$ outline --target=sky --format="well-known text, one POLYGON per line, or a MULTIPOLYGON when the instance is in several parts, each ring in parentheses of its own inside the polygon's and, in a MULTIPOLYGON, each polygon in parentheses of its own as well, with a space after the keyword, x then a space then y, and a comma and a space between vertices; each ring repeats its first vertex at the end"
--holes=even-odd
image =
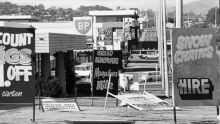
MULTIPOLYGON (((115 9, 119 6, 122 8, 128 9, 129 8, 136 8, 146 10, 150 9, 157 10, 159 2, 159 0, 1 0, 1 2, 9 2, 14 3, 20 5, 33 5, 44 4, 46 8, 53 6, 65 8, 69 8, 76 9, 82 5, 86 6, 101 5, 107 7, 108 7, 114 10, 115 9)), ((175 1, 177 0, 166 0, 167 6, 175 6, 175 1)), ((199 1, 197 0, 183 0, 183 4, 189 3, 195 1, 199 1)))

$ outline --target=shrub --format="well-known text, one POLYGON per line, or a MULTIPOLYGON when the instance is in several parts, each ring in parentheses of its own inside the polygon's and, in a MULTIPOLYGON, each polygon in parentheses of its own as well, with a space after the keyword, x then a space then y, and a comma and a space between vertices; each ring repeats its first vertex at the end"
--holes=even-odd
POLYGON ((36 82, 35 89, 35 94, 36 96, 39 95, 43 97, 58 97, 62 92, 62 86, 57 83, 57 78, 56 78, 52 76, 47 76, 49 77, 39 77, 36 82))

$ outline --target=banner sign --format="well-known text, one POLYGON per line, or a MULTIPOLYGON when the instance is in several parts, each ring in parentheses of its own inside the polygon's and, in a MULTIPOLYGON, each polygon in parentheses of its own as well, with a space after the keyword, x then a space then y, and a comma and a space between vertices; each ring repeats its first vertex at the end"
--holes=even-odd
POLYGON ((112 28, 100 28, 99 31, 99 41, 104 41, 104 45, 113 45, 113 35, 112 28))
POLYGON ((172 29, 172 52, 173 62, 174 94, 175 102, 177 106, 189 106, 218 105, 217 100, 217 89, 219 88, 219 84, 217 76, 218 75, 217 68, 216 44, 215 31, 212 29, 192 29, 189 28, 185 29, 172 29))
POLYGON ((109 92, 116 95, 118 94, 118 89, 119 71, 120 67, 121 69, 122 59, 122 51, 120 50, 94 50, 94 54, 93 73, 93 95, 96 96, 105 96, 107 91, 107 87, 110 73, 111 75, 111 80, 109 92))
POLYGON ((12 28, 0 27, 0 103, 32 103, 34 102, 35 82, 35 66, 34 68, 35 62, 35 29, 33 28, 12 28))

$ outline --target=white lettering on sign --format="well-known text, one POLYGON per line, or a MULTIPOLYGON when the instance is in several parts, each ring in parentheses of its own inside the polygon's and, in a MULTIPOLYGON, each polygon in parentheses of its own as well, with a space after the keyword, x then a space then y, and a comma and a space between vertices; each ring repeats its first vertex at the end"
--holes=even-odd
POLYGON ((106 64, 104 63, 109 64, 119 64, 118 60, 119 62, 119 58, 115 58, 101 57, 95 57, 95 63, 102 63, 106 64))
MULTIPOLYGON (((97 90, 102 90, 107 89, 108 85, 108 81, 110 80, 101 80, 97 81, 96 91, 97 90)), ((113 88, 113 84, 111 81, 109 89, 112 90, 113 88)))
POLYGON ((180 93, 181 94, 208 94, 210 93, 211 85, 212 85, 209 80, 210 79, 179 79, 178 85, 180 93))
POLYGON ((20 51, 15 48, 12 48, 8 50, 5 52, 5 60, 10 64, 15 64, 30 65, 31 63, 31 55, 32 51, 29 49, 24 49, 20 50, 20 51))
POLYGON ((100 67, 96 68, 95 69, 94 79, 95 78, 97 77, 98 79, 101 78, 109 77, 110 73, 111 75, 111 77, 118 77, 118 72, 112 72, 110 68, 108 71, 100 71, 99 68, 100 67))
POLYGON ((22 92, 18 92, 14 90, 12 91, 3 91, 2 93, 2 97, 22 97, 22 92))
POLYGON ((90 25, 90 23, 88 22, 78 22, 78 30, 86 30, 90 25))
POLYGON ((31 38, 33 38, 33 34, 29 33, 13 34, 0 32, 0 44, 9 45, 13 47, 24 46, 31 44, 31 38))
POLYGON ((32 66, 9 66, 8 70, 7 71, 7 76, 9 80, 14 80, 15 78, 15 81, 20 81, 20 76, 24 76, 24 81, 27 82, 29 81, 29 76, 33 75, 32 74, 32 66))
POLYGON ((113 56, 113 51, 97 51, 97 56, 113 56))
POLYGON ((182 36, 179 36, 178 39, 176 47, 178 49, 175 54, 174 57, 174 62, 177 64, 184 63, 182 62, 187 62, 192 60, 196 60, 206 58, 212 58, 213 56, 214 49, 212 45, 211 47, 211 41, 213 37, 213 35, 211 34, 208 35, 192 36, 191 37, 187 36, 186 37, 182 36))
POLYGON ((24 82, 28 82, 30 81, 29 78, 32 74, 32 68, 31 63, 32 59, 31 56, 32 52, 31 49, 25 48, 24 48, 20 50, 16 48, 12 48, 6 49, 6 46, 17 47, 29 45, 32 43, 31 41, 34 35, 30 33, 22 33, 18 34, 6 33, 0 32, 0 44, 2 44, 0 47, 0 87, 10 87, 11 85, 11 81, 13 80, 17 81, 21 81, 21 75, 23 78, 24 82), (8 64, 12 64, 7 68, 7 73, 5 72, 4 65, 6 61, 8 64), (4 74, 7 74, 7 80, 5 80, 5 78, 4 74))

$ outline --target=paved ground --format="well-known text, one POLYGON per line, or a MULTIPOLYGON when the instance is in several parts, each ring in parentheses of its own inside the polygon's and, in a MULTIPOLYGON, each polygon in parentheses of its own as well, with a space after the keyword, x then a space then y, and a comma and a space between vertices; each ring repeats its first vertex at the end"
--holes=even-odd
MULTIPOLYGON (((174 115, 173 111, 152 110, 148 111, 141 111, 131 108, 126 107, 116 106, 116 99, 109 97, 106 110, 104 110, 104 103, 105 97, 98 97, 100 98, 95 97, 93 103, 92 107, 91 97, 82 97, 77 99, 78 104, 80 107, 81 111, 67 112, 56 111, 52 111, 42 112, 36 104, 36 108, 35 123, 40 124, 62 124, 66 123, 65 120, 73 121, 74 120, 130 120, 135 121, 135 124, 174 124, 174 115)), ((204 106, 200 107, 180 107, 181 110, 177 111, 177 124, 217 124, 217 120, 216 107, 214 106, 204 106)), ((33 107, 29 106, 0 105, 0 123, 21 124, 27 124, 34 123, 29 120, 33 118, 33 107)), ((166 101, 172 103, 172 99, 168 98, 166 101)), ((36 103, 38 102, 36 99, 36 103)))

